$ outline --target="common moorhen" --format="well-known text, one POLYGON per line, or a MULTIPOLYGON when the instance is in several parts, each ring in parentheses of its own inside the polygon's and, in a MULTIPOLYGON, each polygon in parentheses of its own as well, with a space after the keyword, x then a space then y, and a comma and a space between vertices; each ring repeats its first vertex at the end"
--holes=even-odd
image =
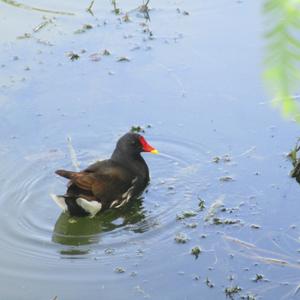
POLYGON ((96 162, 80 172, 75 172, 63 170, 57 170, 56 174, 69 179, 67 191, 65 195, 51 195, 53 199, 64 211, 68 211, 73 216, 87 216, 94 217, 100 210, 103 211, 110 208, 118 208, 123 206, 130 200, 138 196, 145 188, 149 181, 149 170, 147 165, 140 152, 150 152, 155 154, 159 152, 147 143, 144 137, 136 133, 131 132, 122 136, 118 141, 115 149, 110 159, 96 162))

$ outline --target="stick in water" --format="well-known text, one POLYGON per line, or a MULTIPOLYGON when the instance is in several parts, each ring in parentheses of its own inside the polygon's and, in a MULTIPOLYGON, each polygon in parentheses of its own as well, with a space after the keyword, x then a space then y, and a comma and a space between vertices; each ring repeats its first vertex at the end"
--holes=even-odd
POLYGON ((72 141, 70 136, 67 136, 67 142, 70 155, 71 159, 71 161, 73 165, 74 166, 76 171, 79 171, 80 169, 80 164, 79 164, 75 150, 72 144, 72 141))

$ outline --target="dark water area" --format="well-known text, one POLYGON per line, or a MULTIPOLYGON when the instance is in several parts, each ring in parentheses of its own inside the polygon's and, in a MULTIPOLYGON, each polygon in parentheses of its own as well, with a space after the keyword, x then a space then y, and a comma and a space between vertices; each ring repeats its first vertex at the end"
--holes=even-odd
POLYGON ((86 11, 90 1, 14 2, 1 0, 0 5, 0 108, 1 112, 0 131, 0 180, 1 184, 0 207, 0 288, 1 299, 36 299, 57 300, 93 299, 226 299, 226 288, 238 287, 235 293, 227 288, 227 295, 235 299, 298 299, 300 234, 299 209, 299 184, 288 176, 292 165, 286 157, 299 135, 299 125, 283 118, 271 106, 261 78, 264 43, 261 4, 257 1, 149 1, 149 16, 138 8, 143 4, 138 1, 116 2, 121 14, 116 16, 110 1, 95 2, 91 9, 94 15, 86 11), (134 125, 144 126, 146 139, 160 151, 160 155, 143 154, 151 171, 151 183, 140 199, 120 210, 110 210, 93 218, 74 218, 62 213, 49 197, 51 193, 64 193, 66 182, 53 173, 57 168, 74 169, 70 147, 75 150, 81 169, 97 159, 104 159, 110 155, 117 139, 134 125), (190 252, 195 248, 201 249, 198 257, 190 252), (111 55, 102 55, 105 48, 111 55))

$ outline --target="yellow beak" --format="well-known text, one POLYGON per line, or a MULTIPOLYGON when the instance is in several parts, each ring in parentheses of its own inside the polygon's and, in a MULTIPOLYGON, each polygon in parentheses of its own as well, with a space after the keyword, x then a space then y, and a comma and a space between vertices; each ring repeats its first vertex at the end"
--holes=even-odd
POLYGON ((156 149, 154 149, 150 151, 152 154, 159 154, 159 151, 156 149))

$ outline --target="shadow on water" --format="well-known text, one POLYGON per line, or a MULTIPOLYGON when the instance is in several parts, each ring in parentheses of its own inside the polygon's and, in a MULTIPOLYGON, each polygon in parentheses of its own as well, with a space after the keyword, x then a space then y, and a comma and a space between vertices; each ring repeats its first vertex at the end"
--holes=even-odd
MULTIPOLYGON (((136 233, 141 233, 147 231, 149 227, 147 226, 143 226, 143 220, 145 220, 145 216, 143 209, 142 199, 140 198, 130 205, 119 210, 109 210, 93 218, 85 217, 72 217, 67 213, 62 213, 57 220, 54 229, 52 237, 52 241, 63 245, 76 246, 101 243, 101 234, 113 231, 119 228, 127 228, 125 227, 136 224, 138 225, 128 229, 136 233)), ((72 249, 70 254, 73 253, 78 254, 78 251, 72 249)))

